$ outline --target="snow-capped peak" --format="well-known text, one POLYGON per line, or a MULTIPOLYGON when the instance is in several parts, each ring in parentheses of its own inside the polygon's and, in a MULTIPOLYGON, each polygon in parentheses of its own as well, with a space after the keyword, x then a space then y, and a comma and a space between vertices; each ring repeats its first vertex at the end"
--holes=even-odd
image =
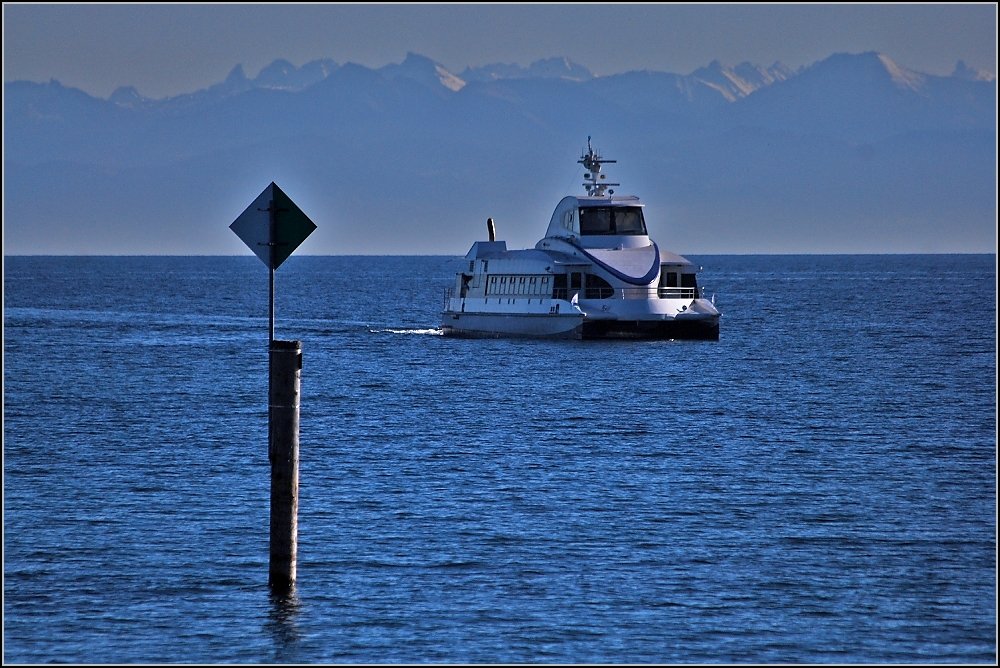
POLYGON ((894 83, 898 86, 904 88, 908 88, 912 90, 918 90, 923 86, 925 79, 924 75, 918 73, 903 67, 899 65, 889 57, 880 53, 878 58, 894 83))
POLYGON ((400 77, 428 83, 437 83, 452 91, 458 91, 466 85, 465 81, 448 70, 442 65, 424 56, 410 52, 402 63, 384 66, 380 71, 389 78, 396 78, 400 77))

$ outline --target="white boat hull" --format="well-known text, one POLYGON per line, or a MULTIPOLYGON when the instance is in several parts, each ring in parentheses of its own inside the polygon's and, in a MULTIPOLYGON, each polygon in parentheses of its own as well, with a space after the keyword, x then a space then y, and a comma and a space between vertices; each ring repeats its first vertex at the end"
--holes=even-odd
POLYGON ((596 309, 588 313, 564 310, 560 313, 498 311, 494 312, 476 312, 445 310, 442 315, 442 331, 443 335, 484 338, 519 337, 539 337, 589 339, 666 339, 719 340, 719 312, 701 300, 695 300, 692 307, 674 315, 637 310, 633 312, 618 313, 596 309))
POLYGON ((442 320, 442 331, 444 335, 479 338, 528 337, 559 338, 581 338, 581 330, 584 319, 583 315, 578 313, 554 314, 479 313, 461 312, 444 312, 442 320))

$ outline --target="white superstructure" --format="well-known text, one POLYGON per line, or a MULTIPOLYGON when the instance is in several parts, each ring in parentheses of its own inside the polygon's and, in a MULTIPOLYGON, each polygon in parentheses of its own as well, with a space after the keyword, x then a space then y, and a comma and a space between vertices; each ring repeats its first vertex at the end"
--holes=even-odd
POLYGON ((476 241, 464 259, 469 263, 456 276, 455 285, 447 291, 441 326, 445 335, 490 337, 509 336, 559 336, 577 338, 650 338, 718 340, 720 315, 712 300, 705 299, 697 283, 697 268, 685 258, 659 248, 648 236, 640 198, 633 196, 614 196, 613 183, 606 183, 600 166, 617 161, 603 159, 592 149, 589 137, 587 149, 579 161, 584 167, 586 196, 564 196, 553 212, 544 238, 532 249, 508 250, 504 241, 496 241, 492 218, 488 222, 489 241, 476 241))

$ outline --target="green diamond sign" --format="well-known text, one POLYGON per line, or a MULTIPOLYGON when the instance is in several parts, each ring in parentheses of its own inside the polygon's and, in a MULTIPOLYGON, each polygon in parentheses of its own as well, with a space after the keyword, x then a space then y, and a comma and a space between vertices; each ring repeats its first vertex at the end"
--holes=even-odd
POLYGON ((229 227, 270 269, 277 269, 312 232, 317 227, 273 181, 246 209, 229 227))

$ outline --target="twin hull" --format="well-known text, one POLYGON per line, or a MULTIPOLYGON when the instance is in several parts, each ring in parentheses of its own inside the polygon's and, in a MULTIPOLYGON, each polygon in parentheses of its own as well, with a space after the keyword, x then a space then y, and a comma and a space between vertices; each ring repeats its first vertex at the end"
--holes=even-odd
MULTIPOLYGON (((684 300, 662 300, 660 314, 651 311, 613 314, 613 306, 598 300, 580 300, 577 304, 555 299, 535 299, 534 309, 515 311, 517 299, 497 306, 494 310, 484 310, 486 300, 467 300, 451 298, 442 318, 442 331, 445 335, 476 338, 533 337, 580 339, 674 339, 719 340, 719 317, 711 303, 704 299, 684 300), (678 312, 672 316, 664 312, 671 307, 678 312)), ((530 309, 532 304, 525 304, 521 308, 530 309)))

